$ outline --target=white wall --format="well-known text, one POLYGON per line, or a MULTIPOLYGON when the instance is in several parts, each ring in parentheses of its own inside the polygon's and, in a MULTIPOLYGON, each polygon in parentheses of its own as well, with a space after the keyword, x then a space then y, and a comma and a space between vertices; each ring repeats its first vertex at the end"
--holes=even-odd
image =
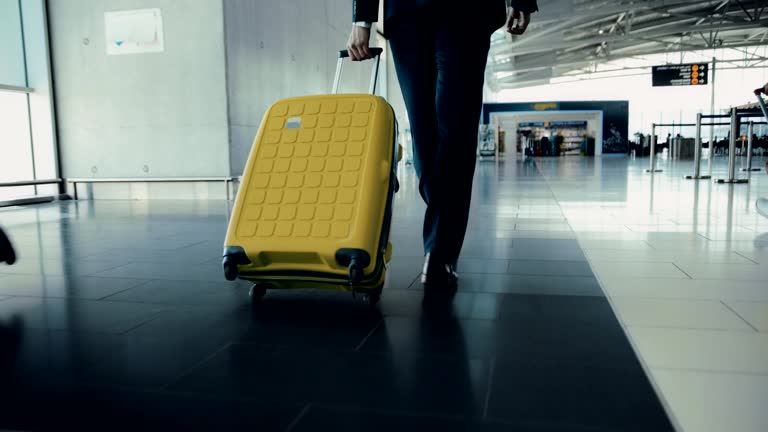
MULTIPOLYGON (((330 93, 336 67, 338 50, 345 48, 352 23, 351 1, 347 0, 302 0, 286 1, 264 0, 225 0, 224 7, 226 30, 227 70, 229 105, 229 121, 231 136, 230 153, 233 176, 241 174, 263 116, 269 106, 282 98, 326 93, 330 93)), ((368 92, 371 62, 353 63, 346 61, 340 92, 368 92)), ((378 92, 382 95, 382 85, 378 92)))
POLYGON ((132 177, 227 176, 229 172, 227 112, 222 0, 67 0, 48 1, 59 134, 63 175, 67 177, 132 177), (159 7, 163 16, 165 51, 160 53, 114 56, 106 56, 105 47, 104 12, 159 7))

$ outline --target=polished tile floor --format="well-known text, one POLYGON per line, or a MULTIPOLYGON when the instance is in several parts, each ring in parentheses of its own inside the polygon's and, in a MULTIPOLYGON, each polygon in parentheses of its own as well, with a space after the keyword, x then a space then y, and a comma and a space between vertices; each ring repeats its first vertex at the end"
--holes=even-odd
MULTIPOLYGON (((692 162, 659 159, 659 167, 665 171, 652 176, 644 172, 649 160, 605 159, 599 162, 538 160, 537 164, 553 193, 611 304, 677 426, 685 431, 768 431, 768 311, 768 220, 757 214, 754 207, 757 197, 768 197, 768 177, 764 171, 752 173, 749 184, 719 185, 707 180, 691 181, 682 178, 693 173, 692 162)), ((725 159, 717 158, 714 162, 713 178, 724 178, 727 172, 725 159)), ((753 166, 765 167, 766 160, 758 157, 753 166)))
POLYGON ((392 237, 395 251, 382 301, 374 311, 362 309, 346 294, 309 291, 270 292, 255 314, 249 306, 246 283, 224 281, 219 257, 229 211, 228 203, 209 201, 86 201, 0 209, 0 219, 20 249, 18 265, 0 267, 0 428, 19 430, 185 428, 195 430, 475 430, 572 431, 764 430, 768 400, 768 248, 760 235, 768 226, 749 205, 758 194, 768 195, 766 175, 755 174, 751 185, 724 186, 681 180, 690 163, 661 161, 664 174, 644 174, 646 161, 606 157, 596 161, 578 158, 542 159, 527 163, 512 161, 478 163, 471 224, 460 264, 460 289, 450 309, 438 314, 424 311, 418 277, 421 265, 420 224, 423 210, 412 169, 404 166, 392 237))

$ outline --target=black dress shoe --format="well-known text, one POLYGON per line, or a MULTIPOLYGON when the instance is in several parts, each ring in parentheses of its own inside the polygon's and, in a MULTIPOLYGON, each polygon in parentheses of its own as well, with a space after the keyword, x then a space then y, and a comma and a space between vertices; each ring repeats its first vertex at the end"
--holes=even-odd
POLYGON ((458 277, 455 264, 449 264, 435 257, 433 257, 431 253, 426 253, 425 260, 422 272, 421 281, 423 285, 438 286, 443 286, 454 289, 457 287, 458 277))

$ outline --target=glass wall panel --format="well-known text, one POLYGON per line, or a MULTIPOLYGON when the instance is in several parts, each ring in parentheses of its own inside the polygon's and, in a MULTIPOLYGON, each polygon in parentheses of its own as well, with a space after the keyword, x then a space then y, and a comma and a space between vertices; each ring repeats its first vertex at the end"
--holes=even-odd
POLYGON ((27 86, 24 55, 21 19, 19 4, 19 0, 0 0, 0 60, 0 84, 25 87, 27 86))
MULTIPOLYGON (((30 126, 28 112, 28 98, 26 94, 0 91, 0 183, 34 179, 33 161, 30 138, 30 126)), ((35 187, 28 187, 0 188, 0 201, 35 195, 35 187)))

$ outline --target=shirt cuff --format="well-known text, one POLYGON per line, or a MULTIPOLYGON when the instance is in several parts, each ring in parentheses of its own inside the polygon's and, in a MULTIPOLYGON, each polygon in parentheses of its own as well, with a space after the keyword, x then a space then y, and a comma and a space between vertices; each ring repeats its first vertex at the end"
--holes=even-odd
POLYGON ((354 25, 357 26, 368 28, 370 29, 373 23, 369 22, 357 21, 359 22, 354 22, 354 25))

